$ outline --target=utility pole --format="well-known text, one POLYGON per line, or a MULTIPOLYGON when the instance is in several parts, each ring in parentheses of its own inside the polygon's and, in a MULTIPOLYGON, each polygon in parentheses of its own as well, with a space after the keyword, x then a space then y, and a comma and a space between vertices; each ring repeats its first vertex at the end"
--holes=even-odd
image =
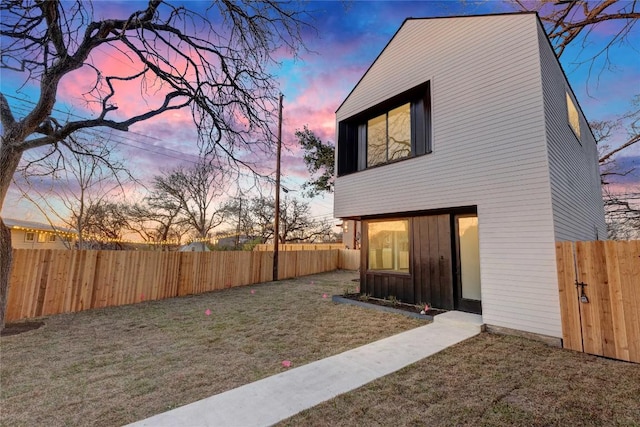
POLYGON ((277 154, 276 177, 275 206, 274 233, 274 244, 273 267, 273 281, 278 281, 278 267, 279 245, 279 227, 280 205, 280 188, 281 166, 281 152, 282 130, 283 93, 281 93, 279 97, 278 133, 277 136, 277 154))
POLYGON ((239 245, 239 237, 241 228, 242 212, 242 197, 240 197, 239 200, 239 206, 238 221, 236 233, 235 249, 237 250, 239 245))

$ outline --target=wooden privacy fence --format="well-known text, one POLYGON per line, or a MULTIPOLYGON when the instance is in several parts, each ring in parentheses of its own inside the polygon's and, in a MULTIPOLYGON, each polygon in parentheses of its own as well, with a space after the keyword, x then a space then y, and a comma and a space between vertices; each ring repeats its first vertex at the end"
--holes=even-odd
MULTIPOLYGON (((279 251, 308 251, 331 250, 335 250, 344 249, 345 245, 341 243, 336 243, 308 244, 304 243, 296 244, 288 243, 290 244, 279 244, 279 251)), ((254 251, 274 251, 274 244, 259 244, 254 247, 254 251)))
POLYGON ((563 346, 570 349, 607 357, 640 363, 640 241, 593 241, 591 242, 556 242, 556 251, 563 336, 563 346))
MULTIPOLYGON (((269 252, 224 251, 220 252, 180 252, 65 250, 19 249, 13 251, 14 259, 8 295, 6 322, 55 314, 176 297, 271 281, 273 270, 273 254, 269 252)), ((284 279, 335 270, 339 265, 339 250, 326 251, 290 251, 279 255, 279 278, 284 279)))

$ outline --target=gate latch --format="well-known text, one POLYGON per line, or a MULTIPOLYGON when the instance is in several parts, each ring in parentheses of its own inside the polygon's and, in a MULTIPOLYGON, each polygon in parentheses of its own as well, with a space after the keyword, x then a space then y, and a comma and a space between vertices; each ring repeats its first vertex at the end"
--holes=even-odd
POLYGON ((578 282, 576 279, 576 287, 580 287, 581 288, 580 293, 580 302, 583 303, 589 303, 589 300, 586 294, 585 295, 584 287, 588 285, 587 284, 583 282, 578 282))

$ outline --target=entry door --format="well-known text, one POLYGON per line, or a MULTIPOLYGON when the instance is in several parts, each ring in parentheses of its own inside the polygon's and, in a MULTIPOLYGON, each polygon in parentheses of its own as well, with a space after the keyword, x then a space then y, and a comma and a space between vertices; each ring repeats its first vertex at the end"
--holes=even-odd
POLYGON ((480 271, 479 244, 478 221, 477 215, 455 215, 455 222, 456 244, 456 268, 456 309, 476 313, 481 313, 481 294, 480 271))

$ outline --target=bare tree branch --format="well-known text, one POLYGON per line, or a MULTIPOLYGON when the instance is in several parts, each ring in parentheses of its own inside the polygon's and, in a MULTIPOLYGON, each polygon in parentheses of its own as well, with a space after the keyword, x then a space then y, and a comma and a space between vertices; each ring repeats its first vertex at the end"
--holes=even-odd
MULTIPOLYGON (((547 24, 548 37, 555 49, 557 56, 560 57, 568 45, 575 41, 583 30, 589 30, 601 23, 608 21, 626 21, 621 29, 613 38, 611 42, 622 42, 640 17, 640 13, 637 9, 637 0, 629 1, 605 0, 597 1, 575 0, 566 1, 546 0, 539 0, 531 2, 515 0, 521 10, 532 11, 537 11, 542 21, 547 24)), ((606 53, 602 50, 601 54, 606 53)))

